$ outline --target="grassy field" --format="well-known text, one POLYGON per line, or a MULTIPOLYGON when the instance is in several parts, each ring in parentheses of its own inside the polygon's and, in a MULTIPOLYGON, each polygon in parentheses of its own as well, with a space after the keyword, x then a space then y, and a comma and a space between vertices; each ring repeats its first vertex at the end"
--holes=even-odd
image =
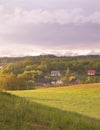
POLYGON ((35 120, 33 115, 33 111, 30 109, 32 108, 30 103, 28 101, 24 101, 26 100, 20 98, 7 93, 3 93, 5 92, 1 93, 0 91, 0 130, 36 130, 34 129, 38 130, 33 123, 34 122, 35 124, 35 120))
POLYGON ((100 130, 100 84, 92 84, 90 85, 83 85, 71 87, 48 88, 43 89, 45 88, 40 89, 23 91, 9 91, 9 93, 0 93, 0 130, 100 130))
POLYGON ((99 119, 100 119, 100 84, 90 84, 88 85, 83 85, 71 87, 64 87, 50 88, 40 89, 25 91, 12 91, 11 93, 21 97, 23 97, 30 100, 31 101, 38 103, 55 108, 57 108, 61 110, 67 111, 74 112, 94 118, 99 119))

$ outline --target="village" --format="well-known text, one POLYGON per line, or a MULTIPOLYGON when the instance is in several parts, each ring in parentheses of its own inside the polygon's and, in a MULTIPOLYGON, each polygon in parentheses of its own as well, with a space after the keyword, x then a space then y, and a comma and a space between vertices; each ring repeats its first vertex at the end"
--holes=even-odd
POLYGON ((9 78, 9 87, 13 88, 11 89, 29 89, 27 88, 31 89, 35 87, 36 86, 55 87, 60 86, 73 86, 79 84, 98 83, 100 82, 100 68, 99 64, 100 64, 98 55, 96 58, 91 56, 83 57, 59 57, 52 55, 46 55, 42 56, 35 57, 9 58, 1 58, 0 61, 0 83, 2 86, 2 82, 5 88, 9 78), (14 86, 11 87, 12 84, 12 82, 17 82, 16 85, 16 87, 14 86), (94 62, 92 61, 93 59, 94 61, 94 62))
MULTIPOLYGON (((61 71, 58 71, 54 70, 56 71, 51 71, 51 73, 49 77, 47 76, 46 76, 43 78, 39 78, 36 80, 36 84, 40 86, 60 86, 64 85, 64 79, 63 81, 62 76, 60 72, 61 71)), ((67 85, 74 85, 81 84, 81 80, 76 76, 76 73, 72 73, 67 75, 66 76, 66 80, 65 78, 67 85)), ((97 70, 87 70, 87 74, 85 74, 89 77, 90 77, 93 76, 91 77, 96 76, 100 76, 100 73, 98 72, 95 71, 97 70)))

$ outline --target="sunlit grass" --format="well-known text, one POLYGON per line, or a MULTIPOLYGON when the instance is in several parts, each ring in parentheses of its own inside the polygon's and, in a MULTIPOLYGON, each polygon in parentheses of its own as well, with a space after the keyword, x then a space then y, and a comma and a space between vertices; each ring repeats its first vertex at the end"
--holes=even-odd
MULTIPOLYGON (((62 110, 47 106, 43 105, 33 102, 32 103, 22 98, 6 93, 0 93, 0 130, 99 130, 100 128, 100 120, 94 119, 81 115, 78 114, 74 112, 73 113, 68 111, 62 111, 62 110)), ((32 101, 31 99, 30 101, 32 101)))
POLYGON ((61 110, 67 111, 74 112, 94 118, 99 119, 100 119, 100 84, 90 84, 88 85, 81 85, 69 87, 62 87, 39 89, 35 90, 23 91, 13 91, 10 93, 17 95, 21 97, 23 97, 31 101, 42 104, 48 106, 60 109, 61 110))

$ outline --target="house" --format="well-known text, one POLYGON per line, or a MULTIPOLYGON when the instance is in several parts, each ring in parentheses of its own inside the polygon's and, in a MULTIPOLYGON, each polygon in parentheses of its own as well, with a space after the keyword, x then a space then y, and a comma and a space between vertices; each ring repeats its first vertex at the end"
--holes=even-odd
POLYGON ((95 76, 96 74, 96 76, 100 76, 100 72, 96 72, 95 76))
POLYGON ((95 75, 96 74, 96 70, 88 70, 87 73, 89 75, 95 75))
POLYGON ((51 86, 51 79, 49 78, 38 78, 36 81, 37 85, 44 86, 51 86))
POLYGON ((60 71, 51 71, 51 76, 60 76, 60 74, 61 76, 60 71))
POLYGON ((63 85, 63 81, 61 79, 57 79, 59 80, 53 81, 50 83, 55 86, 56 85, 63 85))

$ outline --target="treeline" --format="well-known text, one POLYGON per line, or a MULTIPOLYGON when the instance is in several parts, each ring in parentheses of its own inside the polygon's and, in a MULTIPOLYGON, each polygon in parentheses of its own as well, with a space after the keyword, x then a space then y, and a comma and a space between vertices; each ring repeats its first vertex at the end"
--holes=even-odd
POLYGON ((3 57, 5 58, 0 58, 0 65, 3 66, 0 70, 0 88, 3 89, 28 89, 32 87, 34 85, 37 78, 41 78, 46 77, 44 76, 50 77, 50 73, 52 70, 56 70, 60 71, 61 75, 61 78, 67 81, 68 73, 66 77, 66 71, 70 70, 69 71, 69 75, 73 74, 74 72, 74 76, 76 76, 81 79, 81 83, 87 83, 96 82, 100 82, 100 78, 98 77, 93 77, 95 78, 89 77, 87 75, 87 70, 90 69, 94 69, 98 72, 100 72, 100 56, 85 56, 67 57, 59 57, 52 55, 43 55, 41 56, 33 56, 17 58, 11 58, 3 57))
POLYGON ((10 58, 6 57, 2 58, 0 58, 0 62, 1 66, 3 64, 16 63, 15 65, 15 69, 17 70, 12 70, 15 72, 13 73, 22 72, 25 70, 42 70, 48 72, 52 71, 53 70, 57 70, 64 71, 69 67, 71 71, 76 71, 80 74, 82 74, 88 70, 89 69, 94 69, 98 71, 100 71, 100 56, 84 56, 68 57, 59 57, 52 55, 44 55, 40 56, 34 56, 26 57, 10 58), (19 66, 21 67, 19 70, 19 66))

